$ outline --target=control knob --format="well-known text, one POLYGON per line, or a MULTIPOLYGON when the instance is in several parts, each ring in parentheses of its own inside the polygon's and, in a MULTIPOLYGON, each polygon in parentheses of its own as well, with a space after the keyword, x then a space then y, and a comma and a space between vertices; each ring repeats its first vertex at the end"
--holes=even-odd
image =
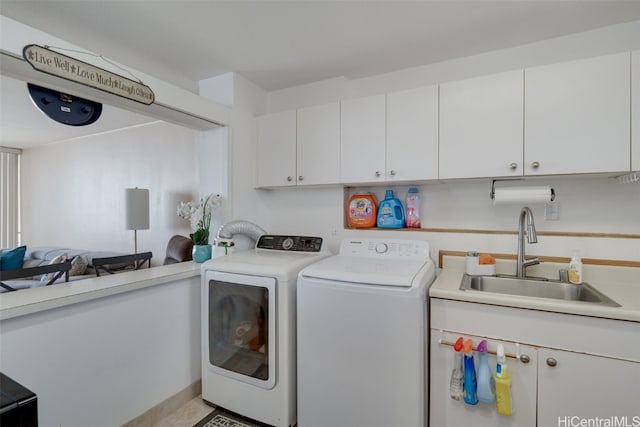
POLYGON ((377 245, 376 243, 375 249, 376 253, 382 254, 387 252, 388 250, 388 245, 385 243, 378 243, 377 245))
POLYGON ((294 242, 292 238, 286 238, 282 243, 282 245, 283 249, 288 250, 292 248, 294 244, 294 242))

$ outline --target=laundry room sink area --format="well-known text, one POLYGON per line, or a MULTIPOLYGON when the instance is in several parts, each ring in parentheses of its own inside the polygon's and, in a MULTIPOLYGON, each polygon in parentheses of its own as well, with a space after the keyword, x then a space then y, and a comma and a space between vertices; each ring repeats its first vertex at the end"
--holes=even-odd
POLYGON ((530 297, 543 298, 567 301, 574 301, 616 307, 620 305, 587 283, 575 284, 542 278, 521 278, 514 276, 477 276, 464 274, 460 286, 460 290, 485 292, 530 297))

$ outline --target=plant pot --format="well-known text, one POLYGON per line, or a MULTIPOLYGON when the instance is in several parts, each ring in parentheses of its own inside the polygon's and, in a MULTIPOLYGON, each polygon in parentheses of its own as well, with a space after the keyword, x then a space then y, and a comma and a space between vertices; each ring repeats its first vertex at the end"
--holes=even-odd
POLYGON ((201 263, 206 261, 212 258, 212 247, 211 243, 206 245, 193 245, 192 256, 194 262, 201 263))

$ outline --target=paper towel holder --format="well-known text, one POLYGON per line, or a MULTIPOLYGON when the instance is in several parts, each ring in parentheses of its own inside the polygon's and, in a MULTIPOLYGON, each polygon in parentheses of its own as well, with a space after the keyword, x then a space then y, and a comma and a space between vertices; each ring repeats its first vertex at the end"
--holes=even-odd
MULTIPOLYGON (((495 183, 498 181, 521 181, 525 180, 521 178, 518 178, 514 179, 508 179, 498 180, 496 179, 492 180, 491 185, 490 197, 493 201, 495 198, 495 183)), ((552 203, 555 199, 555 190, 552 188, 550 188, 551 194, 550 200, 552 203)))

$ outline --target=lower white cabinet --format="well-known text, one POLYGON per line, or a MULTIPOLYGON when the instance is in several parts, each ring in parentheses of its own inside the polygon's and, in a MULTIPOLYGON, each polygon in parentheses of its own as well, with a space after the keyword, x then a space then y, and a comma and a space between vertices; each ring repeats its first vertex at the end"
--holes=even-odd
MULTIPOLYGON (((522 427, 534 426, 611 425, 633 426, 640 425, 639 399, 640 393, 640 343, 637 338, 640 334, 640 323, 498 306, 431 298, 430 375, 429 417, 431 426, 452 426, 473 425, 477 427, 505 426, 522 427), (487 339, 490 352, 495 350, 498 343, 504 344, 512 383, 513 416, 498 415, 495 405, 484 404, 470 405, 451 399, 449 393, 450 376, 453 368, 454 351, 451 345, 460 336, 473 339, 474 348, 483 339, 487 339), (594 424, 596 419, 616 419, 608 424, 594 424)), ((495 373, 496 355, 489 355, 490 369, 495 373)), ((474 359, 478 368, 478 354, 474 351, 474 359)))
POLYGON ((577 425, 574 420, 617 417, 621 419, 626 416, 627 423, 610 425, 621 425, 625 426, 640 425, 640 363, 630 361, 552 349, 540 348, 538 352, 538 388, 537 392, 538 412, 538 426, 577 425))

